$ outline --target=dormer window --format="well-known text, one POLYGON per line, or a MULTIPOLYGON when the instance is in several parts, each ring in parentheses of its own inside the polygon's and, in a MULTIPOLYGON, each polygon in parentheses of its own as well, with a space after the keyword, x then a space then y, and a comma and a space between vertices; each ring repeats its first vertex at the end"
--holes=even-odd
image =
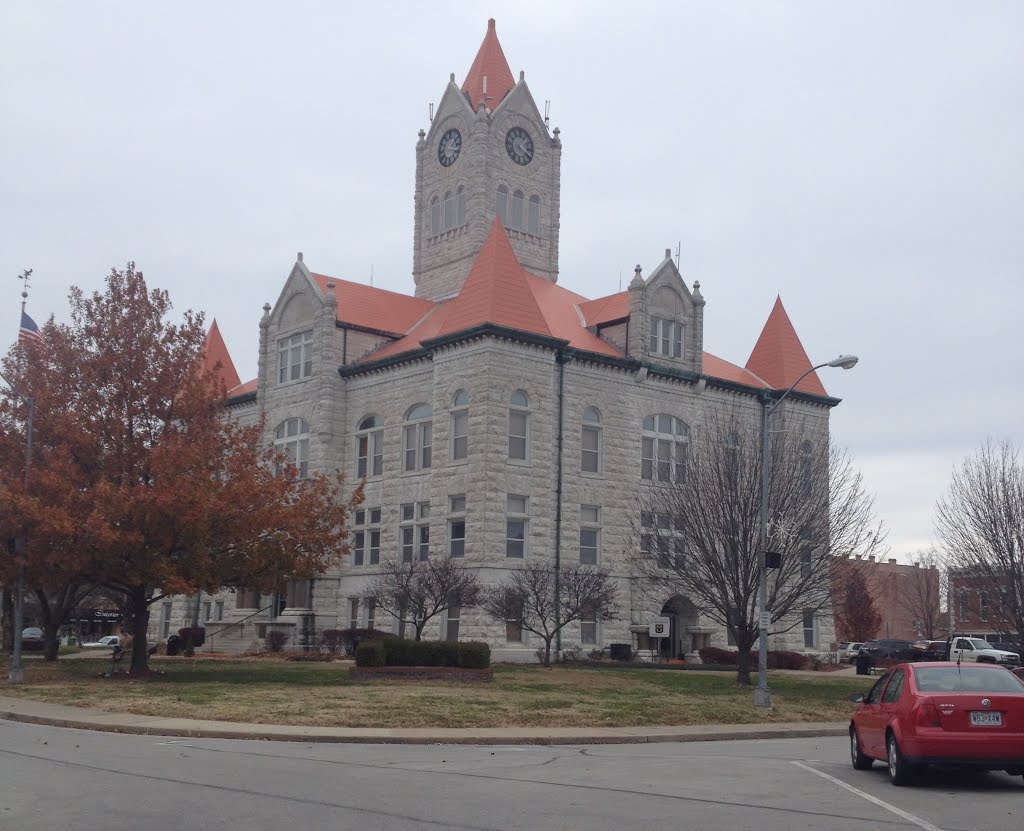
POLYGON ((312 372, 312 353, 313 333, 309 331, 279 340, 279 384, 311 376, 312 372))
POLYGON ((683 358, 683 324, 678 321, 669 320, 652 316, 651 321, 649 352, 675 358, 683 358))

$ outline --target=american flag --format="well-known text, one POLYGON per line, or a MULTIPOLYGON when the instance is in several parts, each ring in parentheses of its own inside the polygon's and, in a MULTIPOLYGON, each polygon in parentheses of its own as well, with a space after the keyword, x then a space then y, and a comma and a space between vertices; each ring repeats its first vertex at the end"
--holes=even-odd
POLYGON ((28 314, 22 311, 21 316, 21 323, 18 337, 19 343, 24 343, 27 345, 35 345, 46 346, 46 342, 40 333, 37 325, 28 314))

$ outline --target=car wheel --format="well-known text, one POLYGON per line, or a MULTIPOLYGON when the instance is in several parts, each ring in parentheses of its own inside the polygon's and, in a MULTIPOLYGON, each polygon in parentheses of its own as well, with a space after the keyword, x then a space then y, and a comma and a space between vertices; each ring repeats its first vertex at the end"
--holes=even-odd
POLYGON ((873 764, 873 760, 862 752, 859 746, 859 742, 856 729, 851 726, 850 733, 850 740, 851 758, 852 766, 857 770, 867 770, 871 768, 873 764))
POLYGON ((898 743, 894 735, 890 733, 887 739, 887 756, 889 777, 892 784, 898 786, 906 785, 911 781, 913 773, 913 767, 905 761, 899 748, 898 743))

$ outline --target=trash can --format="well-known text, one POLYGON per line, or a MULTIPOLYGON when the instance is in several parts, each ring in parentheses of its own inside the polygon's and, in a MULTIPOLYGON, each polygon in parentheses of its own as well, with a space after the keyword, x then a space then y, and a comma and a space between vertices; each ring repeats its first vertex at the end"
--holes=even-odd
POLYGON ((168 636, 166 654, 169 656, 175 656, 179 654, 181 650, 181 645, 182 641, 179 635, 175 634, 168 636))
POLYGON ((866 653, 862 652, 858 654, 855 660, 856 670, 856 675, 870 675, 873 661, 871 656, 866 653))

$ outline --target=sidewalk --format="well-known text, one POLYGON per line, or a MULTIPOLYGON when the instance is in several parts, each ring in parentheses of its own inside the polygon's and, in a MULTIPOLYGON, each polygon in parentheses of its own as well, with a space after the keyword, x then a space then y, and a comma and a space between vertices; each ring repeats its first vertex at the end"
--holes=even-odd
POLYGON ((158 736, 339 743, 503 745, 539 744, 544 745, 611 744, 793 738, 847 735, 848 726, 845 722, 662 727, 556 728, 511 727, 507 728, 413 728, 407 729, 322 727, 254 724, 122 714, 0 696, 0 718, 18 722, 110 732, 158 736))

